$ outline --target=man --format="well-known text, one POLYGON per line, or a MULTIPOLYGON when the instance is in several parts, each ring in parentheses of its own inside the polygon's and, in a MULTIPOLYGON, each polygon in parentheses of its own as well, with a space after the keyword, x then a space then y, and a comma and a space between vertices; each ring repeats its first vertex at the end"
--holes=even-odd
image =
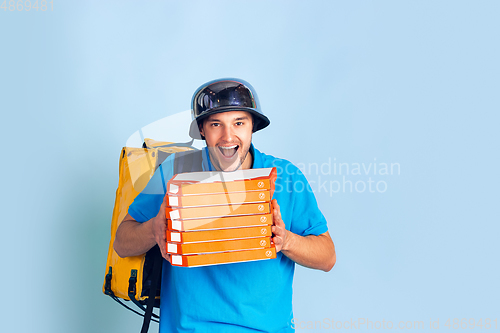
POLYGON ((336 262, 334 245, 328 232, 326 221, 303 174, 291 162, 261 153, 252 144, 252 133, 264 128, 270 123, 267 117, 262 113, 253 87, 243 80, 223 79, 209 82, 199 88, 193 96, 192 109, 194 118, 190 130, 191 137, 205 139, 207 147, 203 149, 201 171, 234 171, 240 169, 276 167, 278 172, 272 203, 274 223, 272 230, 277 253, 277 259, 192 268, 176 267, 169 264, 170 257, 166 252, 165 232, 166 228, 165 208, 166 204, 163 186, 173 175, 175 156, 170 156, 158 169, 143 192, 135 200, 117 231, 114 247, 121 257, 143 254, 158 243, 164 258, 160 316, 160 332, 292 332, 292 283, 295 263, 311 268, 329 271, 336 262), (302 182, 302 186, 289 186, 298 182, 302 182), (304 190, 298 192, 295 188, 304 190))

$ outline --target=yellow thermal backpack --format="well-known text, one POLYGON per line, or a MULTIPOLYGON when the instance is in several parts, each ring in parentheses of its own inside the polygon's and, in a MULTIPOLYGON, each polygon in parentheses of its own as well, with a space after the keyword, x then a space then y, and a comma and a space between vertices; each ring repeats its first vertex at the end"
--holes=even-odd
POLYGON ((124 147, 121 152, 119 167, 119 182, 117 190, 111 224, 111 238, 108 252, 105 277, 103 287, 103 292, 128 309, 144 317, 144 324, 141 332, 147 332, 150 320, 158 321, 150 317, 159 318, 152 311, 154 307, 159 307, 160 299, 161 270, 162 258, 158 246, 154 247, 146 253, 138 256, 122 258, 114 251, 113 245, 115 238, 116 230, 126 215, 129 207, 136 197, 145 187, 157 168, 170 154, 185 151, 195 150, 191 143, 180 143, 160 142, 145 138, 143 148, 134 148, 124 147), (131 301, 139 308, 137 312, 121 301, 131 301), (151 298, 151 294, 156 295, 151 298))

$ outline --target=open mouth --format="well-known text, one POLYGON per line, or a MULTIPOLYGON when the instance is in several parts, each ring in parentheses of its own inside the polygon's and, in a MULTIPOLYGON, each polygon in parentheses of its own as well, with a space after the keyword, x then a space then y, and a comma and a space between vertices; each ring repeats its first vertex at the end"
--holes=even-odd
POLYGON ((227 158, 232 158, 236 153, 239 147, 238 145, 234 145, 230 146, 222 147, 224 146, 218 146, 218 148, 222 155, 227 158))

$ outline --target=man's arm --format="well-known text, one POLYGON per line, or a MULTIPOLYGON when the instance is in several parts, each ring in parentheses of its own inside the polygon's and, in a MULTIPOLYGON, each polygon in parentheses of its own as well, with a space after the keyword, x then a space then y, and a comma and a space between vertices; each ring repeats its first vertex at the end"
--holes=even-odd
POLYGON ((306 267, 316 269, 320 269, 327 272, 331 270, 335 264, 336 260, 335 247, 328 231, 318 236, 313 235, 301 236, 285 229, 285 225, 281 217, 280 208, 276 199, 272 199, 274 225, 272 227, 272 231, 274 235, 273 240, 276 246, 276 251, 280 251, 290 259, 299 264, 306 267))
POLYGON ((133 217, 127 214, 117 230, 114 245, 114 249, 120 257, 136 256, 145 253, 155 245, 158 244, 162 254, 165 259, 170 261, 170 256, 166 251, 166 234, 167 224, 165 212, 166 202, 164 198, 157 216, 145 222, 141 223, 137 222, 133 217))

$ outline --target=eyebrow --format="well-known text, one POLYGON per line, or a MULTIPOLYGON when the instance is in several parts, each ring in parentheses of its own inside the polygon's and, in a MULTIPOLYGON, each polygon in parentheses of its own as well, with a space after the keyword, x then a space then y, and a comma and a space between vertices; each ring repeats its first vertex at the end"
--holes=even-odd
MULTIPOLYGON (((238 117, 233 119, 233 121, 248 120, 249 120, 249 117, 247 116, 241 116, 243 117, 238 117)), ((210 122, 214 122, 216 121, 221 122, 221 120, 217 118, 210 118, 206 120, 210 122)))

